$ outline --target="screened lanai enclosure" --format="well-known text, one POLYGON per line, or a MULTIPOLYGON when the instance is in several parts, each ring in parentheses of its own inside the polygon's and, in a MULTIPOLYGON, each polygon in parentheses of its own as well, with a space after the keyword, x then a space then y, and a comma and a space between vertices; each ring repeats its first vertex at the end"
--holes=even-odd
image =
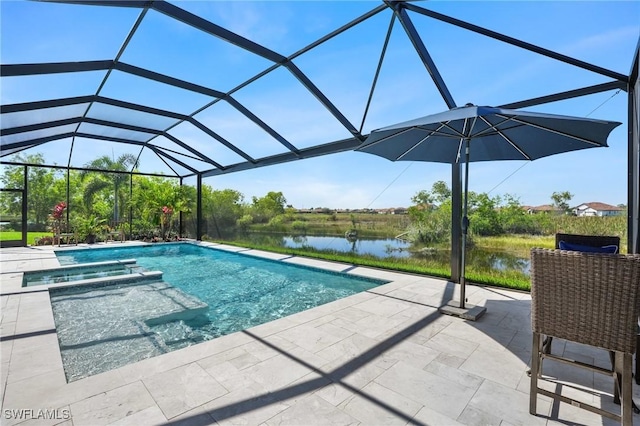
MULTIPOLYGON (((203 202, 203 186, 216 184, 216 177, 321 156, 349 153, 361 145, 372 130, 402 121, 472 103, 506 108, 583 113, 584 105, 594 108, 613 97, 625 113, 602 118, 623 122, 628 194, 628 252, 639 253, 639 203, 640 91, 638 45, 629 49, 623 69, 610 69, 606 60, 596 63, 536 43, 536 23, 527 28, 504 22, 503 29, 482 27, 482 15, 510 5, 501 3, 362 1, 340 3, 340 13, 325 14, 327 2, 180 2, 136 0, 2 2, 1 124, 1 159, 5 177, 1 194, 4 213, 21 226, 24 246, 28 227, 45 223, 54 204, 62 202, 61 221, 92 216, 134 238, 147 234, 149 223, 158 223, 176 235, 200 239, 217 225, 203 202), (524 99, 506 99, 492 95, 491 87, 497 84, 526 88, 524 99), (152 194, 150 182, 165 181, 160 193, 152 194)), ((460 270, 461 167, 451 165, 450 180, 453 193, 451 269, 454 280, 460 270)), ((599 51, 596 40, 584 56, 599 51)), ((581 3, 567 3, 565 7, 581 8, 581 3)))

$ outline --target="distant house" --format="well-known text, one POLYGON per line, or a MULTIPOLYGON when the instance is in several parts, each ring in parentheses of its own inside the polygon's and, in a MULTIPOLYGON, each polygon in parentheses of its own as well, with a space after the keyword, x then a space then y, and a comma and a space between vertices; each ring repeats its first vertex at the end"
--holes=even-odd
POLYGON ((588 203, 584 203, 576 207, 572 208, 573 213, 577 216, 598 216, 602 217, 607 216, 616 216, 623 215, 624 209, 620 207, 614 206, 599 202, 590 202, 588 203))
POLYGON ((408 209, 403 207, 399 207, 397 208, 384 208, 376 209, 375 212, 379 214, 406 214, 408 213, 408 209))
POLYGON ((406 214, 408 213, 408 209, 403 207, 397 207, 399 208, 395 208, 389 209, 389 213, 392 214, 406 214))
POLYGON ((550 205, 542 205, 538 206, 527 206, 525 211, 529 214, 538 214, 542 213, 549 214, 561 214, 562 210, 559 209, 554 206, 550 205))

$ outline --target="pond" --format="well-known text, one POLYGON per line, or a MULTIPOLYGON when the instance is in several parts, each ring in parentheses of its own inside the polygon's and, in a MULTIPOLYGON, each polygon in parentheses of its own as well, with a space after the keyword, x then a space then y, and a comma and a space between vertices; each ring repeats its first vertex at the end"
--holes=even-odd
MULTIPOLYGON (((400 258, 431 259, 447 265, 450 261, 450 250, 429 250, 413 248, 412 243, 397 239, 347 238, 339 236, 315 236, 311 235, 299 236, 263 233, 251 233, 244 236, 254 243, 294 248, 309 248, 326 251, 333 251, 343 253, 350 253, 358 255, 371 255, 381 258, 400 258)), ((467 253, 467 267, 479 270, 495 269, 500 271, 515 270, 521 272, 528 276, 530 265, 529 259, 520 257, 504 251, 491 250, 480 247, 470 247, 467 253)))
POLYGON ((286 236, 282 237, 284 246, 294 248, 310 247, 319 250, 330 250, 347 253, 374 255, 381 258, 394 257, 411 257, 411 243, 406 242, 398 239, 381 239, 347 238, 335 236, 286 236))

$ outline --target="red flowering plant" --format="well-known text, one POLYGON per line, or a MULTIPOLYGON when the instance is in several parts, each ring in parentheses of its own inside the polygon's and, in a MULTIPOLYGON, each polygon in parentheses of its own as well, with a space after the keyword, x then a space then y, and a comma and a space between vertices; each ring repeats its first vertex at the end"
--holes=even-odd
POLYGON ((168 206, 163 206, 162 209, 161 223, 162 229, 162 238, 167 239, 169 235, 172 215, 173 215, 173 208, 168 206))
POLYGON ((52 214, 51 214, 53 221, 53 233, 57 233, 61 232, 62 224, 64 217, 64 212, 67 206, 65 202, 60 202, 53 207, 52 214))

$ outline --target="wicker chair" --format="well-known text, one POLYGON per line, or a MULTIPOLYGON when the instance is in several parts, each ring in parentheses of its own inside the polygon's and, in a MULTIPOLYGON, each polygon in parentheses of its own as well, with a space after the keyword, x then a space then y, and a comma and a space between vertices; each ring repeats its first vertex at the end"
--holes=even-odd
MULTIPOLYGON (((567 243, 586 246, 597 247, 611 246, 614 245, 618 247, 618 254, 620 251, 620 237, 616 236, 606 236, 584 235, 558 233, 555 236, 555 248, 560 250, 560 241, 567 243)), ((640 351, 640 334, 638 334, 636 340, 636 351, 635 374, 634 374, 636 383, 640 386, 640 363, 637 358, 640 351)), ((552 338, 548 337, 543 341, 544 349, 547 354, 551 351, 552 338)), ((616 392, 615 398, 615 402, 619 404, 618 395, 616 392)), ((634 412, 640 412, 638 408, 634 405, 634 412)))
MULTIPOLYGON (((560 242, 563 241, 566 243, 594 247, 601 247, 613 245, 620 247, 620 238, 617 236, 605 236, 583 235, 558 233, 555 236, 555 248, 560 250, 560 242)), ((551 347, 553 338, 549 336, 545 338, 543 344, 545 353, 548 354, 551 352, 551 347)))
POLYGON ((537 395, 541 394, 619 421, 624 425, 632 425, 632 354, 636 351, 637 320, 640 313, 640 255, 620 255, 541 249, 531 249, 531 291, 532 303, 531 318, 533 337, 530 399, 530 413, 536 415, 537 395), (602 409, 538 387, 538 381, 542 379, 542 361, 547 358, 612 376, 617 390, 621 397, 621 414, 616 414, 602 409), (551 336, 604 349, 614 353, 615 361, 611 370, 587 364, 545 352, 542 343, 542 336, 551 336))

